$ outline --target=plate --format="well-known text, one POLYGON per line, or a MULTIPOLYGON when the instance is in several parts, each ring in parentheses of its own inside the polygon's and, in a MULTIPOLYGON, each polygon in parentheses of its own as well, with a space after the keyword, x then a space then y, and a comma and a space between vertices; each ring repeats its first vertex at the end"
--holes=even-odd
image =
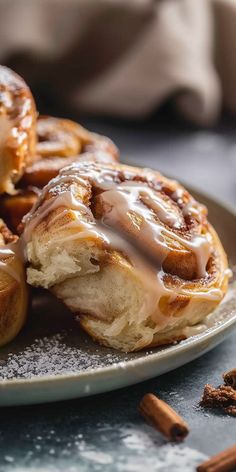
MULTIPOLYGON (((72 318, 68 310, 46 292, 35 292, 32 309, 28 322, 21 334, 9 345, 0 350, 0 406, 40 403, 70 399, 109 391, 137 383, 168 372, 193 360, 212 349, 224 340, 236 326, 236 292, 235 283, 232 279, 229 292, 225 299, 215 312, 209 315, 206 321, 191 332, 192 336, 176 345, 135 353, 125 354, 97 345, 84 333, 78 328, 78 324, 72 318)), ((205 195, 192 191, 196 198, 207 205, 209 212, 209 218, 218 231, 228 255, 231 267, 236 266, 236 253, 235 249, 236 233, 236 217, 233 210, 218 203, 205 195)))

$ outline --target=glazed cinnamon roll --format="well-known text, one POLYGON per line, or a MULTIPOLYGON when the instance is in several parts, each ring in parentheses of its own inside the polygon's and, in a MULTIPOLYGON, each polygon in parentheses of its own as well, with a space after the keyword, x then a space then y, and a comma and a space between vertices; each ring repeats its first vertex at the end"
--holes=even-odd
POLYGON ((41 189, 53 178, 56 177, 61 169, 75 162, 97 162, 105 164, 117 162, 119 157, 118 150, 111 140, 105 137, 90 132, 75 122, 68 120, 50 117, 41 117, 37 120, 36 125, 37 139, 35 151, 36 155, 32 164, 27 166, 24 170, 24 174, 16 189, 17 190, 13 196, 5 195, 0 199, 0 216, 6 221, 8 225, 14 233, 18 233, 18 227, 23 216, 28 213, 36 201, 41 189))
POLYGON ((26 280, 24 264, 21 257, 19 244, 17 236, 12 235, 1 219, 0 222, 0 346, 2 346, 9 342, 18 334, 25 322, 27 313, 28 299, 28 293, 26 284, 26 280))
POLYGON ((15 193, 15 184, 24 176, 19 186, 29 187, 28 186, 42 187, 66 165, 78 160, 93 161, 104 163, 116 162, 118 158, 118 151, 115 145, 107 138, 90 132, 78 124, 70 120, 42 116, 36 121, 36 111, 34 99, 24 80, 11 70, 0 65, 0 194, 5 193, 11 194, 15 193))
POLYGON ((116 163, 119 158, 118 150, 114 143, 108 138, 91 132, 84 128, 80 125, 70 120, 63 119, 45 116, 41 116, 37 121, 36 129, 38 142, 36 147, 37 159, 31 166, 27 166, 20 186, 35 186, 41 188, 45 186, 52 178, 56 177, 60 170, 64 167, 79 161, 106 163, 116 163))
POLYGON ((89 131, 77 123, 71 120, 46 116, 39 116, 36 127, 38 140, 37 147, 37 151, 38 155, 44 158, 49 157, 68 157, 77 155, 87 151, 96 151, 101 150, 110 153, 117 161, 118 155, 118 150, 112 141, 108 138, 89 131))
POLYGON ((139 350, 146 347, 175 342, 187 336, 187 328, 199 322, 218 305, 226 293, 229 275, 227 259, 218 235, 208 221, 206 208, 200 204, 177 182, 167 179, 157 172, 121 165, 104 165, 80 163, 66 168, 44 188, 37 204, 26 218, 23 236, 28 260, 27 280, 31 285, 48 288, 76 314, 82 327, 95 339, 104 345, 125 351, 139 350))
POLYGON ((0 66, 0 193, 6 192, 10 194, 14 193, 15 189, 15 183, 20 179, 23 174, 25 167, 33 161, 35 156, 36 132, 35 133, 36 112, 34 100, 28 87, 22 78, 6 67, 0 66))

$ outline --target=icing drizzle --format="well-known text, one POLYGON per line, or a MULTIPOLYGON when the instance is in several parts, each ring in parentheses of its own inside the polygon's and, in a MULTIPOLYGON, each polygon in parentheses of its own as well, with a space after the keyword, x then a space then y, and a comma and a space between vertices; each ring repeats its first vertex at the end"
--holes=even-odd
POLYGON ((202 234, 193 227, 192 233, 188 233, 185 218, 195 218, 197 222, 201 222, 206 211, 204 207, 200 205, 183 189, 177 189, 170 197, 163 195, 161 186, 150 171, 144 171, 139 180, 135 180, 135 172, 125 170, 122 179, 116 169, 109 166, 100 167, 94 164, 79 163, 66 168, 42 190, 42 194, 38 202, 24 219, 25 227, 23 237, 26 243, 32 239, 34 230, 44 219, 50 213, 57 208, 64 206, 64 210, 52 218, 50 225, 65 212, 69 210, 75 213, 75 220, 65 224, 63 228, 69 230, 61 236, 52 242, 84 238, 98 239, 112 248, 127 254, 135 270, 137 269, 147 290, 146 303, 144 309, 152 313, 158 325, 166 325, 166 316, 162 315, 157 308, 161 298, 167 296, 175 299, 178 294, 194 297, 206 298, 212 300, 221 300, 222 292, 220 288, 199 286, 194 290, 188 289, 183 285, 169 289, 164 282, 164 276, 162 265, 172 248, 183 253, 193 253, 196 260, 197 278, 203 278, 207 275, 206 270, 207 264, 212 252, 212 238, 210 233, 202 234), (89 182, 96 190, 98 195, 93 197, 102 209, 102 214, 95 219, 89 207, 77 198, 77 185, 87 188, 89 182), (155 258, 156 270, 137 250, 139 244, 145 246, 155 258), (60 190, 59 194, 55 192, 58 185, 60 190), (76 232, 70 232, 71 228, 75 228, 76 232))

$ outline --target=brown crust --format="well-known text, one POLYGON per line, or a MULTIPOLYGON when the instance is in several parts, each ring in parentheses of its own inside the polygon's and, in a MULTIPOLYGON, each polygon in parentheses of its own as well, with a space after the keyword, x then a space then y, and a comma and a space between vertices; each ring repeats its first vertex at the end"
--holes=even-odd
POLYGON ((37 122, 37 131, 38 141, 36 151, 38 156, 36 162, 26 168, 20 186, 35 186, 41 188, 45 186, 52 178, 56 177, 61 169, 75 162, 86 161, 84 162, 116 163, 119 159, 119 153, 117 148, 110 139, 90 132, 77 123, 70 120, 63 119, 46 116, 40 116, 37 122))
POLYGON ((33 205, 36 201, 41 189, 53 178, 57 176, 61 169, 76 162, 98 162, 104 164, 117 162, 119 157, 118 149, 110 139, 90 132, 78 124, 70 120, 63 119, 46 116, 40 116, 37 121, 36 126, 38 142, 34 151, 35 155, 34 162, 28 164, 24 170, 24 174, 18 185, 17 193, 13 196, 5 195, 1 198, 0 205, 0 216, 5 219, 10 228, 15 232, 17 232, 22 219, 31 209, 33 205))
MULTIPOLYGON (((166 288, 158 299, 158 306, 154 306, 155 313, 148 312, 142 323, 143 329, 147 328, 149 333, 147 337, 142 338, 142 333, 136 334, 128 347, 129 340, 123 343, 129 351, 173 343, 186 338, 185 328, 197 323, 218 305, 227 290, 228 276, 225 271, 227 267, 227 259, 218 236, 207 220, 207 209, 194 200, 189 193, 176 182, 167 179, 157 172, 123 165, 106 165, 78 163, 61 171, 58 177, 44 189, 33 212, 26 221, 27 240, 30 240, 30 229, 31 222, 39 245, 43 245, 57 238, 57 233, 63 231, 70 241, 71 231, 65 229, 70 222, 90 221, 95 225, 101 221, 124 238, 143 254, 155 261, 156 267, 163 268, 160 272, 161 281, 166 288), (124 183, 128 183, 127 189, 138 183, 142 184, 132 196, 135 200, 135 212, 125 211, 125 218, 117 203, 116 193, 111 207, 111 194, 105 194, 119 187, 118 193, 124 183), (198 276, 198 260, 191 244, 187 244, 194 237, 202 237, 207 234, 212 245, 206 250, 206 274, 198 276), (161 236, 166 244, 157 244, 144 224, 151 219, 157 222, 162 231, 161 236), (172 225, 162 212, 163 205, 167 212, 178 216, 178 225, 172 225), (116 227, 112 226, 112 220, 107 219, 115 207, 116 227), (209 289, 217 289, 217 297, 207 299, 209 289), (70 209, 70 201, 79 203, 76 215, 73 211, 75 204, 70 209), (145 208, 145 219, 140 208, 140 200, 145 208), (154 205, 161 200, 161 211, 154 205), (68 199, 60 199, 63 194, 70 194, 68 199), (158 329, 158 317, 164 327, 158 329), (49 210, 44 212, 44 203, 49 210), (43 217, 39 218, 41 208, 43 217), (50 211, 50 200, 52 200, 52 206, 50 211), (60 202, 57 206, 57 197, 60 202), (175 295, 174 299, 169 293, 175 295), (110 191, 110 181, 112 186, 110 191)), ((67 304, 72 311, 81 311, 80 324, 90 335, 102 344, 109 346, 117 345, 122 346, 122 335, 117 341, 110 335, 101 334, 103 328, 96 330, 94 320, 106 324, 96 311, 96 302, 94 306, 94 316, 89 313, 85 314, 77 299, 74 307, 68 298, 67 304)), ((114 263, 114 270, 118 270, 126 263, 128 268, 125 277, 132 277, 132 258, 126 250, 118 250, 108 244, 100 237, 92 242, 103 255, 118 253, 119 255, 114 263)), ((60 296, 60 284, 64 276, 63 272, 60 279, 54 278, 46 281, 47 286, 56 286, 58 280, 58 288, 54 292, 60 296)), ((43 273, 32 260, 31 265, 33 276, 37 273, 37 283, 43 273)), ((102 255, 99 261, 100 271, 104 265, 111 266, 112 260, 102 255)), ((116 308, 107 314, 108 327, 116 318, 116 308)), ((81 239, 72 248, 79 251, 81 239)), ((75 224, 72 231, 76 234, 80 225, 75 224)), ((86 230, 84 239, 92 237, 86 230)), ((65 274, 65 279, 70 279, 74 275, 65 274)), ((134 285, 138 282, 132 278, 134 285)), ((89 305, 88 311, 93 310, 89 305)))
POLYGON ((102 164, 113 163, 117 161, 114 155, 107 152, 101 151, 96 151, 92 152, 85 152, 79 155, 66 157, 63 158, 55 156, 49 158, 39 159, 30 166, 26 168, 20 184, 22 187, 26 188, 29 186, 34 186, 39 188, 43 188, 50 180, 56 177, 63 168, 67 166, 75 163, 84 162, 97 162, 102 164))
POLYGON ((0 235, 2 238, 0 246, 0 260, 2 264, 0 268, 0 347, 11 341, 18 334, 25 322, 27 313, 28 299, 28 292, 25 277, 25 270, 23 262, 16 248, 17 237, 11 234, 11 233, 6 227, 4 223, 0 221, 0 235), (9 252, 4 252, 5 247, 9 252))
POLYGON ((84 152, 93 152, 99 150, 105 151, 113 155, 117 161, 119 158, 119 151, 113 142, 108 138, 89 131, 76 122, 66 119, 40 115, 38 118, 36 125, 37 137, 38 141, 36 149, 37 155, 42 158, 51 157, 66 157, 75 156, 84 152))
POLYGON ((36 113, 34 100, 28 87, 22 78, 6 67, 0 66, 0 116, 9 123, 9 128, 0 156, 0 193, 6 192, 10 193, 14 193, 14 185, 21 177, 26 166, 30 164, 34 159, 35 155, 36 135, 35 131, 36 113))
POLYGON ((25 189, 19 190, 17 194, 13 195, 5 195, 0 198, 0 215, 6 222, 9 227, 14 233, 18 233, 18 228, 21 222, 23 217, 32 209, 32 207, 36 202, 40 193, 39 189, 33 187, 29 187, 25 189))

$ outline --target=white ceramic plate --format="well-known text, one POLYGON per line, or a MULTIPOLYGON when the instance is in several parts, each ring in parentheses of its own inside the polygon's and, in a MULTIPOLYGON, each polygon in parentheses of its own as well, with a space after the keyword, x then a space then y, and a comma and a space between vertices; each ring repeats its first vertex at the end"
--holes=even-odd
MULTIPOLYGON (((72 318, 69 312, 45 292, 35 294, 32 311, 26 327, 13 343, 0 350, 0 405, 13 405, 39 403, 80 397, 108 391, 134 384, 167 372, 187 363, 209 351, 226 338, 236 326, 236 299, 234 285, 232 281, 229 295, 216 311, 210 315, 206 325, 199 327, 198 333, 177 345, 129 354, 120 353, 104 347, 100 347, 78 329, 78 325, 72 318)), ((236 265, 236 253, 235 249, 236 233, 236 218, 232 210, 226 208, 205 196, 198 194, 197 198, 208 206, 210 219, 220 234, 232 266, 236 265)))

